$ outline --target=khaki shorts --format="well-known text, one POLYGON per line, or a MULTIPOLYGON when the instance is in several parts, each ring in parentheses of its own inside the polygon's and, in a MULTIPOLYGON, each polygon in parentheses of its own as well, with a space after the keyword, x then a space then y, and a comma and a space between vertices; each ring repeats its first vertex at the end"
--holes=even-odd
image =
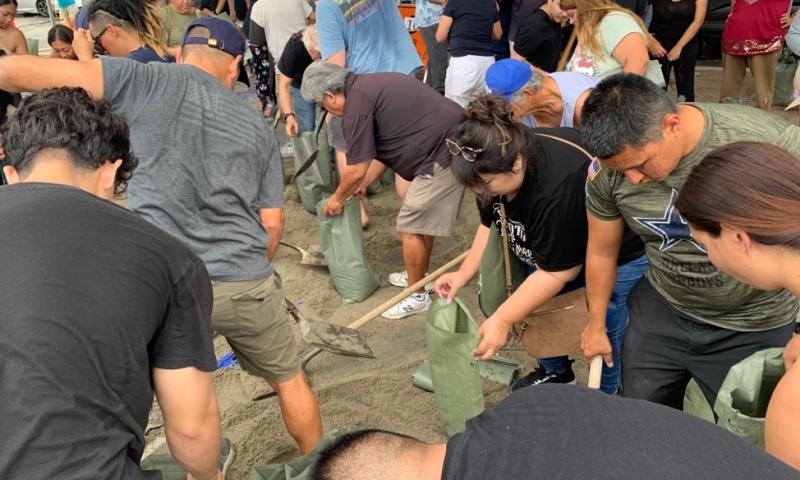
POLYGON ((300 361, 293 331, 291 325, 292 320, 286 309, 284 297, 281 288, 282 284, 276 272, 266 278, 253 281, 233 282, 212 281, 214 300, 212 315, 212 326, 220 334, 225 337, 244 370, 251 374, 279 384, 291 379, 300 372, 300 361))
POLYGON ((397 218, 396 229, 402 233, 417 234, 433 236, 451 236, 454 232, 458 214, 463 199, 464 187, 457 181, 450 168, 435 164, 433 174, 417 176, 411 183, 397 218))

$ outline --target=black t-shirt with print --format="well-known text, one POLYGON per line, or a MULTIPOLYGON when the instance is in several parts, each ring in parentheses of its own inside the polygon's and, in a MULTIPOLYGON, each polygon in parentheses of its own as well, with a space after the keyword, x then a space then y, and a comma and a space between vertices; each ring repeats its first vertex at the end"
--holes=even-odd
POLYGON ((278 62, 278 68, 281 73, 287 77, 292 79, 291 85, 298 89, 301 87, 303 75, 306 69, 313 61, 306 48, 302 40, 302 34, 298 33, 290 37, 278 62))
POLYGON ((75 188, 50 184, 18 184, 0 188, 0 306, 0 415, 3 419, 0 441, 0 479, 83 479, 88 478, 129 479, 162 478, 158 472, 142 472, 138 465, 145 445, 144 432, 153 400, 151 368, 172 369, 191 367, 210 372, 216 368, 210 320, 213 296, 204 263, 177 240, 131 212, 75 188))
POLYGON ((547 72, 554 72, 557 68, 562 40, 562 31, 561 24, 552 20, 543 10, 539 9, 529 16, 521 25, 518 31, 514 45, 515 52, 522 56, 531 64, 547 72))
MULTIPOLYGON (((521 261, 529 266, 549 271, 564 271, 584 263, 588 234, 585 201, 585 188, 589 157, 574 146, 542 135, 554 136, 581 145, 581 135, 577 130, 566 128, 546 129, 532 129, 537 135, 537 150, 534 168, 527 169, 520 191, 512 200, 505 202, 509 234, 509 250, 521 261)), ((636 235, 626 229, 618 264, 624 264, 644 254, 643 245, 636 235)), ((479 207, 482 225, 489 226, 493 222, 500 229, 500 197, 494 197, 488 207, 479 207)))

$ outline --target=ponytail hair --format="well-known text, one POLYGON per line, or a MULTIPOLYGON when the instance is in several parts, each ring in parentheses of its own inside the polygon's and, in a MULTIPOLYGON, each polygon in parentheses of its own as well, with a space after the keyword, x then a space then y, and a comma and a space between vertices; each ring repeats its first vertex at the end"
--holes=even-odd
POLYGON ((131 27, 140 35, 146 46, 152 49, 163 58, 169 55, 165 41, 165 27, 158 14, 158 7, 153 0, 94 0, 89 7, 88 18, 90 22, 101 21, 120 27, 131 27))
POLYGON ((760 142, 735 142, 719 148, 706 155, 692 171, 681 189, 676 205, 683 218, 694 227, 715 237, 720 235, 723 223, 743 230, 755 241, 765 245, 789 247, 800 251, 800 160, 788 152, 772 144, 760 142))
POLYGON ((516 122, 507 102, 497 96, 481 95, 466 108, 464 119, 454 127, 449 139, 461 147, 467 147, 478 152, 474 161, 469 161, 462 155, 454 155, 451 159, 451 170, 460 183, 476 191, 479 201, 485 206, 491 201, 491 196, 481 175, 512 172, 517 157, 521 156, 528 170, 532 171, 535 166, 535 158, 537 146, 535 136, 530 130, 516 122))

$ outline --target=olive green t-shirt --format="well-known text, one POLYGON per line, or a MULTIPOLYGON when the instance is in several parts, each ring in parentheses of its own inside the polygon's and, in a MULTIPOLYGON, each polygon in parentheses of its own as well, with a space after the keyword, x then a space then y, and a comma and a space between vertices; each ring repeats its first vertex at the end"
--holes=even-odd
POLYGON ((786 290, 767 292, 754 289, 717 270, 710 262, 702 246, 693 241, 687 224, 674 206, 679 191, 691 170, 710 150, 735 141, 765 141, 781 147, 796 155, 800 155, 800 128, 773 114, 742 105, 716 104, 688 104, 702 110, 705 120, 705 129, 699 145, 681 160, 669 177, 658 183, 636 185, 628 182, 622 172, 600 167, 594 161, 587 180, 587 210, 600 219, 622 218, 643 239, 650 264, 646 275, 653 286, 674 307, 692 318, 724 328, 740 331, 759 331, 779 327, 794 321, 798 308, 798 301, 786 290))
POLYGON ((180 46, 186 28, 191 21, 197 18, 197 13, 187 14, 180 14, 168 4, 159 11, 159 16, 162 20, 164 24, 164 40, 168 47, 175 47, 180 46))

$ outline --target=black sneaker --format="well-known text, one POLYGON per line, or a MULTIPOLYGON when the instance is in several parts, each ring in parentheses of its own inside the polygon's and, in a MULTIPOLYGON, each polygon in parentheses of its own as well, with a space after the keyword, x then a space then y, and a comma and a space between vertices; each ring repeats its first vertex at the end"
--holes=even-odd
POLYGON ((228 439, 223 437, 222 441, 220 458, 219 461, 220 469, 223 475, 223 479, 225 477, 228 470, 233 461, 235 454, 235 450, 232 443, 228 439))
POLYGON ((575 384, 575 376, 571 366, 571 364, 566 371, 556 374, 547 374, 543 368, 538 368, 524 377, 518 380, 511 385, 511 390, 512 392, 525 387, 534 386, 546 383, 575 384))

